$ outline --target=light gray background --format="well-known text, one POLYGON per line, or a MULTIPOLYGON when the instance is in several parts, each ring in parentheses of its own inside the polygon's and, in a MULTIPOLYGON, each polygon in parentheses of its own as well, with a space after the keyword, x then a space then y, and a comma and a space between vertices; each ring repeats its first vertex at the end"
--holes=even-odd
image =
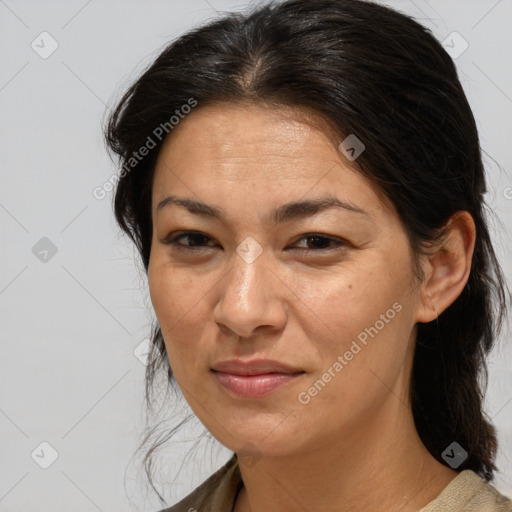
MULTIPOLYGON (((142 406, 144 365, 132 353, 148 335, 148 295, 138 273, 131 244, 119 235, 111 211, 111 194, 99 201, 91 193, 115 172, 102 144, 101 123, 105 110, 168 41, 220 11, 240 9, 249 3, 232 0, 70 1, 0 0, 1 67, 0 71, 1 153, 0 224, 1 228, 0 313, 1 352, 0 365, 0 511, 53 512, 156 510, 161 504, 148 492, 139 466, 131 458, 144 428, 142 406), (33 246, 45 236, 57 247, 56 255, 42 253, 46 247, 33 246), (50 38, 39 35, 45 30, 58 42, 58 49, 45 60, 39 54, 52 48, 50 38), (40 443, 48 442, 59 456, 47 470, 38 465, 51 462, 51 448, 40 443)), ((511 274, 510 249, 512 206, 511 150, 512 116, 512 0, 400 0, 387 4, 410 14, 430 28, 441 42, 455 30, 470 44, 466 51, 455 59, 465 89, 477 119, 490 185, 488 199, 502 222, 496 225, 496 245, 509 282, 511 274)), ((500 446, 496 487, 512 497, 512 354, 509 329, 505 331, 490 364, 490 384, 486 399, 488 413, 499 429, 500 446)), ((185 466, 174 485, 166 484, 165 495, 170 505, 185 495, 227 459, 231 452, 221 447, 185 466)), ((187 442, 172 445, 165 453, 163 467, 174 468, 189 448, 195 432, 186 431, 187 442)), ((164 486, 169 476, 161 475, 164 486)))

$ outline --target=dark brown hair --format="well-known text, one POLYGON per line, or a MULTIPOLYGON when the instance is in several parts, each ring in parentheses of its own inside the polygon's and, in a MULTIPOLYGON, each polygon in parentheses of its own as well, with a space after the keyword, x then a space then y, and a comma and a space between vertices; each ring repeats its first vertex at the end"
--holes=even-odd
MULTIPOLYGON (((396 208, 416 256, 441 237, 445 223, 457 211, 469 211, 476 225, 476 241, 469 280, 459 297, 434 322, 419 324, 411 382, 412 411, 419 435, 430 453, 444 465, 441 454, 454 440, 468 452, 468 457, 457 470, 472 469, 488 481, 492 479, 497 445, 496 432, 483 409, 487 373, 485 357, 498 337, 507 305, 507 288, 490 239, 484 195, 486 184, 476 124, 452 60, 430 31, 409 17, 384 6, 364 0, 291 0, 262 6, 250 13, 231 13, 191 31, 167 46, 125 94, 110 117, 105 132, 108 146, 124 166, 162 123, 193 98, 198 108, 216 102, 251 102, 311 108, 334 124, 341 135, 355 134, 367 147, 357 160, 357 167, 396 208)), ((154 168, 161 142, 119 179, 115 195, 115 216, 121 228, 133 239, 147 273, 152 233, 151 191, 154 168)), ((159 326, 155 324, 152 335, 152 350, 146 376, 146 399, 151 408, 153 383, 156 373, 163 369, 172 384, 172 373, 159 326)), ((151 481, 151 456, 155 448, 165 443, 173 432, 165 432, 146 455, 146 471, 151 481)))

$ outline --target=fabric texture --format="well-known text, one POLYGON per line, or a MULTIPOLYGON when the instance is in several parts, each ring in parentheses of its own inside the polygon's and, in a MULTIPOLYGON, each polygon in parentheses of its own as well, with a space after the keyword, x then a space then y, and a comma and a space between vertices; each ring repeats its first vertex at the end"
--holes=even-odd
MULTIPOLYGON (((476 473, 470 470, 464 470, 457 475, 434 500, 417 512, 512 512, 512 500, 498 492, 496 488, 484 480, 476 473)), ((235 502, 239 491, 244 486, 239 469, 237 457, 235 453, 224 465, 187 496, 176 504, 158 512, 233 512, 235 502)))

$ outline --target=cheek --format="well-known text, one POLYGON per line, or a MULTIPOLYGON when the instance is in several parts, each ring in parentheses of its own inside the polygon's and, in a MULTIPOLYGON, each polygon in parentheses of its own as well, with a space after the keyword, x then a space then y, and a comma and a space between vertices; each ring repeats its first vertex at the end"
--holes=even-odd
POLYGON ((358 421, 372 414, 385 399, 402 371, 404 358, 407 347, 409 323, 407 317, 408 313, 400 301, 394 301, 395 293, 383 296, 376 293, 373 300, 363 293, 363 289, 352 284, 339 289, 328 296, 323 304, 322 322, 330 328, 321 327, 326 336, 312 337, 317 364, 314 371, 299 389, 298 401, 307 408, 297 405, 297 409, 304 421, 312 424, 316 421, 331 425, 336 429, 345 422, 358 421), (353 300, 352 305, 347 306, 347 300, 353 300))
POLYGON ((343 271, 327 274, 323 277, 316 274, 308 278, 303 276, 296 288, 295 293, 299 299, 298 303, 303 311, 301 317, 308 322, 308 330, 318 332, 322 339, 327 340, 330 346, 341 348, 345 345, 349 338, 358 334, 359 330, 367 326, 371 319, 376 320, 384 303, 388 308, 387 299, 383 293, 384 283, 379 284, 377 279, 369 269, 357 273, 343 271))
POLYGON ((302 298, 303 319, 307 319, 307 324, 302 327, 312 334, 318 354, 324 365, 334 362, 338 356, 347 353, 351 366, 355 366, 352 361, 359 360, 358 364, 373 365, 378 360, 405 350, 411 326, 405 309, 407 276, 378 267, 361 269, 357 272, 348 274, 343 273, 321 280, 316 277, 308 281, 303 280, 297 295, 302 298))
POLYGON ((161 263, 156 258, 150 259, 148 270, 148 280, 150 296, 157 319, 162 331, 167 352, 173 368, 187 355, 191 353, 190 345, 196 337, 193 329, 199 324, 197 317, 200 313, 201 297, 197 292, 197 285, 188 274, 167 264, 161 263))
POLYGON ((158 320, 162 329, 171 325, 174 316, 179 313, 180 302, 176 300, 177 295, 174 288, 178 283, 176 277, 170 268, 165 268, 163 264, 160 264, 157 257, 151 256, 148 270, 148 282, 151 301, 158 320))
POLYGON ((186 318, 187 312, 193 311, 193 306, 198 302, 199 298, 197 291, 198 280, 194 281, 194 279, 190 272, 183 268, 171 265, 162 248, 158 248, 152 251, 148 268, 148 281, 151 300, 156 314, 161 326, 165 325, 169 328, 186 318))

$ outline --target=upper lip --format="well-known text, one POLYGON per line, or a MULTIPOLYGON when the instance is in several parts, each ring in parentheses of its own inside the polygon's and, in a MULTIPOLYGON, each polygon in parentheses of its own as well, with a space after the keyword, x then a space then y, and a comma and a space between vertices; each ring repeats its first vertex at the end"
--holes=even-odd
POLYGON ((239 375, 257 375, 271 373, 297 373, 302 371, 302 370, 277 361, 265 359, 257 359, 250 361, 245 361, 235 359, 231 360, 223 361, 214 365, 212 369, 218 371, 239 375))

